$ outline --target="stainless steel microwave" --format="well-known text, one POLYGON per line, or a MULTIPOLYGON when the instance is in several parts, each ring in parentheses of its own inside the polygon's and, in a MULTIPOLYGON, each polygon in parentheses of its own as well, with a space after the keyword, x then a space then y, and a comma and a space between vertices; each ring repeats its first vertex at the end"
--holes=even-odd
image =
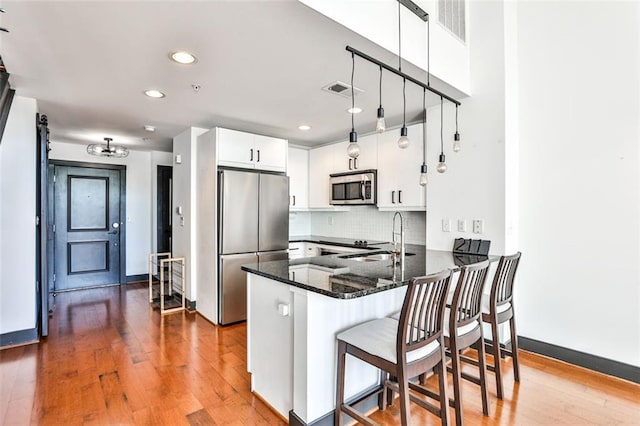
POLYGON ((376 205, 377 201, 377 170, 362 170, 364 171, 330 174, 331 194, 331 205, 376 205))

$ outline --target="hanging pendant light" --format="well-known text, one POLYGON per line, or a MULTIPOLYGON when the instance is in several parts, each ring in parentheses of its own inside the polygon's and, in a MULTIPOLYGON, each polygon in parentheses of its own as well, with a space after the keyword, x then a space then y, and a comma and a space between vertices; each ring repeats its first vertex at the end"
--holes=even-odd
POLYGON ((460 135, 458 131, 458 105, 456 105, 456 131, 454 135, 453 151, 458 153, 461 149, 460 140, 460 135))
POLYGON ((106 144, 91 144, 87 146, 87 153, 91 155, 107 157, 119 158, 123 158, 129 156, 129 150, 122 146, 111 146, 110 144, 113 139, 111 138, 105 137, 106 144))
POLYGON ((380 67, 379 90, 379 97, 380 103, 379 107, 377 111, 376 132, 378 133, 382 133, 386 130, 386 126, 384 118, 384 110, 382 106, 382 67, 380 67))
MULTIPOLYGON (((348 146, 347 151, 348 156, 352 158, 357 158, 360 153, 360 148, 357 142, 357 132, 355 131, 354 118, 355 114, 352 113, 351 116, 352 123, 352 127, 351 131, 349 135, 349 142, 348 146)), ((352 52, 352 62, 351 85, 351 91, 352 109, 355 108, 354 91, 354 81, 355 61, 355 57, 352 52)))
POLYGON ((423 162, 421 166, 421 171, 419 181, 420 186, 426 186, 427 182, 427 170, 426 157, 427 135, 427 121, 426 98, 426 89, 423 88, 423 162))
POLYGON ((403 79, 403 125, 401 129, 401 135, 398 141, 398 146, 402 149, 406 149, 409 145, 410 141, 408 137, 408 130, 406 126, 406 79, 403 79))
POLYGON ((436 168, 436 170, 440 173, 445 173, 447 169, 446 160, 445 155, 443 151, 443 98, 441 97, 441 132, 441 152, 439 156, 439 162, 436 168))

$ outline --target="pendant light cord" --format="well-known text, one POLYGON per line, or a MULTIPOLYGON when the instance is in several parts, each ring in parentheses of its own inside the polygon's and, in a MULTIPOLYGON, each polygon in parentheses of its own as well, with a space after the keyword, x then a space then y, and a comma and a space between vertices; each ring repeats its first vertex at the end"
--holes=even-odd
POLYGON ((352 108, 351 115, 352 127, 352 131, 356 130, 355 129, 354 122, 354 110, 355 106, 354 95, 354 85, 353 87, 354 82, 355 60, 355 56, 352 52, 352 63, 351 84, 351 92, 352 108))
POLYGON ((426 164, 426 152, 427 132, 427 120, 426 99, 426 90, 427 89, 423 88, 423 164, 426 164))
POLYGON ((441 96, 441 130, 440 128, 441 132, 441 154, 443 154, 443 99, 441 96))
POLYGON ((399 0, 398 2, 398 32, 399 36, 398 40, 399 50, 399 56, 398 54, 399 60, 399 66, 398 66, 400 73, 402 70, 402 65, 401 44, 401 5, 399 0))
POLYGON ((430 17, 431 16, 427 15, 427 34, 428 32, 427 41, 427 86, 430 86, 430 17))
POLYGON ((379 96, 380 106, 382 106, 382 67, 380 67, 379 85, 379 96))
POLYGON ((403 127, 406 127, 406 79, 403 79, 403 127))
POLYGON ((458 105, 456 105, 456 113, 455 117, 456 123, 456 133, 458 133, 458 105))

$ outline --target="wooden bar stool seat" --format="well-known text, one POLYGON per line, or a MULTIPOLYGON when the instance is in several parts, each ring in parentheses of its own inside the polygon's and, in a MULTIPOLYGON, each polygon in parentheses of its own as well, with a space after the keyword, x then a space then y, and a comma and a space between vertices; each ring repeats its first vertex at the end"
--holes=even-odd
POLYGON ((503 392, 502 369, 500 361, 504 356, 512 356, 515 382, 520 382, 517 338, 513 297, 513 291, 514 279, 522 253, 519 252, 513 255, 501 257, 492 284, 490 294, 483 298, 482 309, 482 321, 491 325, 492 334, 491 343, 487 345, 494 360, 494 365, 487 365, 487 368, 495 373, 498 399, 503 399, 503 392), (499 325, 509 321, 511 340, 511 351, 500 343, 499 332, 499 325))
POLYGON ((442 425, 448 425, 448 401, 446 380, 445 353, 442 331, 446 299, 451 279, 451 270, 429 276, 412 279, 408 285, 399 320, 388 318, 377 319, 355 326, 337 335, 338 352, 336 403, 334 425, 342 425, 342 413, 346 414, 362 423, 370 425, 376 424, 344 401, 346 355, 349 354, 378 368, 382 371, 378 402, 381 410, 386 408, 386 395, 389 389, 400 393, 401 425, 410 425, 410 400, 441 418, 442 425), (429 390, 418 384, 410 383, 409 379, 420 375, 431 369, 435 369, 439 377, 439 394, 429 390), (410 393, 410 389, 420 394, 439 401, 438 407, 422 398, 410 393), (397 382, 388 379, 389 376, 397 378, 397 382))

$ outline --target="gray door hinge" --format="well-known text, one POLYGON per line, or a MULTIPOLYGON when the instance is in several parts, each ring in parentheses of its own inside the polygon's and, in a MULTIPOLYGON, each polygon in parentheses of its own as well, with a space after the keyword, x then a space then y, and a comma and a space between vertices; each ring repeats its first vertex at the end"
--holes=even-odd
POLYGON ((57 225, 53 224, 52 230, 55 234, 56 230, 56 226, 57 225))
POLYGON ((40 224, 40 217, 38 216, 36 216, 36 226, 39 226, 40 224))
POLYGON ((56 176, 54 173, 53 177, 53 181, 55 184, 56 180, 56 176))
POLYGON ((57 275, 53 274, 53 279, 54 283, 56 280, 56 276, 57 275))

